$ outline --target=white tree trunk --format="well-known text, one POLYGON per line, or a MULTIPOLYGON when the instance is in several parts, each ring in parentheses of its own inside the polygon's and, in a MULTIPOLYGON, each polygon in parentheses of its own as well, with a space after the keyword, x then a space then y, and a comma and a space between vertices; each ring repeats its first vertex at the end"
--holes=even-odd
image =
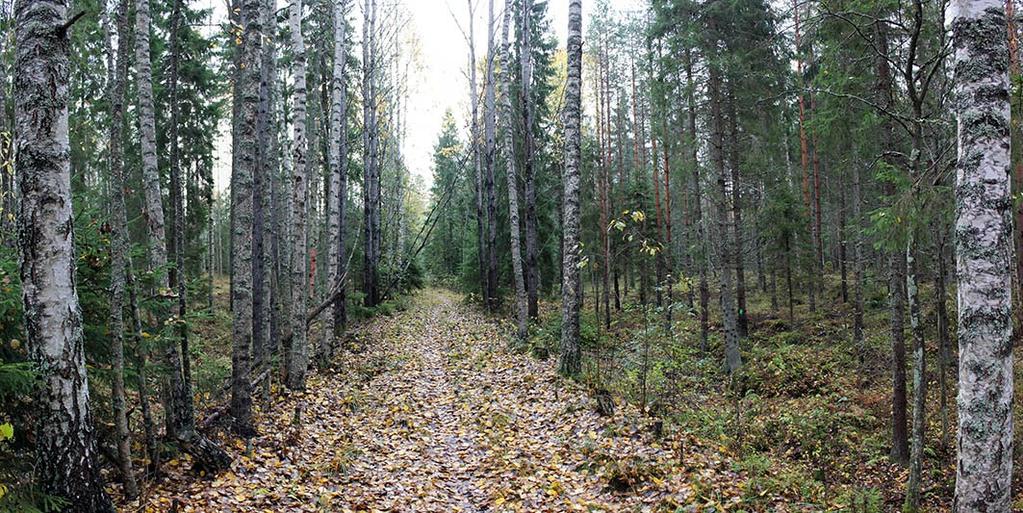
POLYGON ((510 91, 510 85, 513 79, 509 38, 513 0, 505 0, 502 31, 501 93, 504 122, 503 149, 506 157, 512 268, 516 299, 517 325, 517 335, 520 342, 526 341, 528 326, 527 300, 523 272, 520 231, 520 214, 518 200, 518 178, 516 168, 514 143, 513 139, 514 129, 514 113, 510 91))
POLYGON ((286 386, 294 391, 304 389, 308 362, 308 353, 306 329, 307 294, 306 283, 307 264, 306 251, 306 207, 308 198, 306 168, 307 149, 306 132, 306 59, 304 38, 302 32, 302 0, 291 0, 289 7, 289 22, 293 55, 292 70, 294 80, 293 103, 292 175, 291 220, 292 269, 290 327, 292 335, 286 386))
POLYGON ((145 205, 144 215, 146 220, 150 269, 160 273, 160 287, 167 289, 169 284, 165 268, 167 264, 167 256, 164 215, 156 149, 156 136, 149 34, 151 22, 149 0, 136 0, 135 58, 138 102, 140 143, 143 165, 142 170, 145 205))
MULTIPOLYGON (((345 80, 347 55, 346 34, 346 13, 347 1, 335 0, 333 4, 334 44, 334 61, 332 69, 329 153, 330 177, 328 204, 328 228, 327 241, 328 291, 334 291, 344 286, 340 274, 343 270, 345 253, 343 236, 342 211, 345 207, 346 187, 347 132, 344 114, 346 110, 346 95, 345 80)), ((323 338, 321 345, 321 359, 328 362, 333 356, 343 324, 343 311, 335 307, 326 310, 323 338)), ((343 295, 334 300, 338 302, 344 302, 343 295)))
POLYGON ((114 508, 104 489, 97 458, 86 371, 81 311, 76 289, 68 121, 70 43, 66 27, 67 0, 38 1, 18 0, 15 7, 16 39, 14 85, 16 168, 21 196, 19 210, 22 288, 29 353, 39 374, 36 402, 36 457, 35 476, 43 493, 59 496, 68 501, 65 512, 114 512, 114 508))
POLYGON ((958 512, 1010 512, 1013 442, 1012 397, 1013 393, 1011 290, 1007 285, 1011 280, 1011 222, 1009 129, 1010 111, 1006 25, 1002 0, 955 0, 951 2, 958 137, 958 166, 956 175, 955 238, 959 342, 958 455, 954 510, 958 512))

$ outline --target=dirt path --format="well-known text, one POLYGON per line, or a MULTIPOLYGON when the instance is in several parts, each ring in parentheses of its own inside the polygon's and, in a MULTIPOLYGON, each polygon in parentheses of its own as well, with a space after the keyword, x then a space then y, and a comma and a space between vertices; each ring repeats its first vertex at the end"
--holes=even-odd
POLYGON ((685 438, 655 441, 634 411, 627 410, 610 419, 599 417, 585 392, 555 375, 552 363, 504 351, 506 333, 447 293, 433 290, 420 293, 410 310, 369 323, 356 331, 358 351, 346 353, 332 372, 313 375, 306 394, 278 398, 268 411, 257 413, 260 436, 254 439, 248 457, 240 440, 230 446, 236 458, 232 470, 211 480, 191 476, 183 460, 170 478, 143 500, 142 509, 164 512, 177 501, 181 511, 495 512, 500 511, 672 511, 684 504, 714 505, 716 497, 737 497, 739 481, 715 451, 701 449, 685 438), (717 482, 711 495, 701 483, 717 482), (296 409, 301 409, 300 423, 293 423, 296 409))

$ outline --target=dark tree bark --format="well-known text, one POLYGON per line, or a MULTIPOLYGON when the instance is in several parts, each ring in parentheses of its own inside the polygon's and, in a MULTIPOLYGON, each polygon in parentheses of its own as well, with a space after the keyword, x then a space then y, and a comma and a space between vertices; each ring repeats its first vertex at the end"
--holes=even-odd
MULTIPOLYGON (((906 270, 905 252, 893 251, 888 255, 889 281, 889 305, 891 314, 890 327, 893 357, 892 366, 893 389, 892 402, 892 437, 891 458, 902 465, 908 464, 909 455, 907 425, 906 355, 904 325, 905 311, 905 298, 904 289, 906 270)), ((892 76, 887 53, 889 48, 887 26, 883 21, 876 24, 876 45, 882 54, 876 57, 876 68, 877 74, 875 87, 879 105, 885 109, 893 105, 892 92, 892 76)), ((879 134, 881 146, 884 150, 890 150, 893 143, 894 133, 891 120, 886 116, 882 118, 882 128, 879 134)), ((886 193, 892 195, 891 185, 886 185, 886 193)))
POLYGON ((376 80, 378 61, 376 45, 376 0, 366 0, 364 8, 365 17, 363 27, 363 90, 364 118, 363 138, 364 148, 364 231, 365 239, 363 288, 365 293, 364 303, 368 307, 374 307, 380 302, 378 276, 380 237, 379 229, 380 185, 377 122, 377 92, 376 80))
MULTIPOLYGON (((111 86, 108 90, 110 105, 110 126, 108 152, 110 170, 111 250, 110 293, 110 320, 112 367, 111 401, 114 418, 116 443, 119 467, 126 497, 133 499, 139 494, 132 463, 131 436, 128 425, 124 377, 125 359, 124 348, 125 334, 124 311, 126 304, 126 278, 128 271, 129 247, 127 217, 124 197, 126 186, 123 157, 124 103, 128 66, 128 6, 126 1, 122 1, 118 9, 117 18, 119 41, 115 68, 108 71, 111 86)), ((112 53, 113 49, 108 46, 107 51, 112 53)))
POLYGON ((729 235, 728 200, 727 180, 724 147, 725 136, 724 117, 722 111, 723 96, 720 70, 712 65, 709 69, 708 93, 710 98, 711 120, 712 129, 711 156, 717 173, 718 191, 720 195, 717 199, 717 217, 719 233, 719 241, 718 246, 721 266, 720 279, 720 289, 725 347, 725 366, 729 374, 736 372, 741 366, 741 358, 735 306, 734 287, 732 282, 731 263, 733 256, 729 235))
POLYGON ((252 365, 251 356, 253 333, 253 293, 252 286, 253 258, 253 214, 255 195, 253 180, 258 164, 257 122, 260 99, 260 57, 263 34, 262 29, 261 0, 240 0, 239 19, 242 32, 237 65, 234 93, 237 103, 234 124, 237 139, 234 143, 236 151, 231 179, 232 196, 231 261, 231 305, 233 316, 232 379, 230 411, 234 430, 242 436, 251 436, 256 433, 252 421, 251 375, 252 365))
POLYGON ((565 125, 565 165, 563 173, 563 212, 564 250, 562 266, 562 321, 560 371, 563 375, 576 376, 581 372, 581 357, 579 340, 580 330, 579 321, 581 288, 579 264, 581 251, 579 232, 580 223, 579 194, 581 136, 580 131, 582 63, 582 23, 581 0, 569 0, 567 51, 567 78, 564 113, 565 125))
MULTIPOLYGON (((536 184, 534 159, 536 152, 533 134, 534 117, 534 108, 532 94, 533 66, 532 61, 532 0, 522 0, 522 19, 520 50, 520 67, 521 99, 523 106, 524 191, 526 238, 526 281, 529 317, 533 319, 538 317, 539 278, 538 259, 538 224, 536 204, 536 184)), ((573 6, 569 4, 570 12, 573 6)))
POLYGON ((488 23, 488 48, 486 64, 485 89, 484 138, 484 189, 487 231, 486 244, 486 252, 487 294, 485 299, 490 311, 496 310, 498 301, 497 292, 498 278, 496 244, 497 227, 495 178, 496 140, 496 97, 494 68, 497 49, 494 40, 495 24, 493 0, 489 0, 488 23))
POLYGON ((523 271, 520 231, 520 212, 518 196, 518 178, 513 137, 515 124, 511 93, 512 73, 511 50, 509 40, 509 36, 514 0, 505 0, 505 9, 503 17, 502 33, 501 90, 504 131, 502 147, 506 162, 506 171, 508 192, 510 239, 513 281, 515 286, 517 321, 517 337, 520 342, 525 342, 528 334, 528 311, 525 282, 523 271))
POLYGON ((735 260, 737 316, 737 329, 740 337, 746 337, 749 331, 746 296, 741 199, 740 176, 741 161, 739 143, 739 134, 734 86, 729 84, 727 93, 730 143, 731 185, 731 194, 735 244, 733 256, 735 260))
POLYGON ((702 210, 702 186, 700 177, 698 157, 699 145, 696 140, 697 117, 695 96, 696 90, 693 73, 693 61, 692 50, 687 49, 685 53, 685 65, 687 85, 687 103, 689 132, 691 136, 689 143, 689 160, 691 167, 690 183, 693 199, 693 215, 697 233, 697 255, 695 255, 699 274, 700 328, 701 340, 701 350, 706 351, 708 347, 709 325, 709 300, 710 294, 708 280, 708 256, 706 224, 702 210))

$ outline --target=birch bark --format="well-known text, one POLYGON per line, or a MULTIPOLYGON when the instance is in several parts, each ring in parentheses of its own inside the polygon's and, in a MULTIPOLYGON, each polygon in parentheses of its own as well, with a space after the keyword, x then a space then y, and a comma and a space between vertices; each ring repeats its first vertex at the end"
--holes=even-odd
POLYGON ((1013 393, 1011 289, 1005 285, 1011 281, 1011 208, 1009 168, 1009 80, 1003 4, 998 0, 954 0, 951 5, 951 23, 954 45, 955 90, 959 156, 956 176, 955 235, 959 343, 958 454, 954 510, 958 512, 984 511, 1010 512, 1013 440, 1012 397, 1013 393))
POLYGON ((14 86, 16 169, 21 196, 19 207, 22 293, 29 353, 38 370, 35 476, 42 492, 67 499, 66 513, 115 512, 113 505, 105 492, 98 463, 85 362, 82 317, 75 281, 68 111, 70 74, 70 40, 66 27, 68 6, 66 0, 18 0, 15 5, 15 26, 16 36, 14 86))

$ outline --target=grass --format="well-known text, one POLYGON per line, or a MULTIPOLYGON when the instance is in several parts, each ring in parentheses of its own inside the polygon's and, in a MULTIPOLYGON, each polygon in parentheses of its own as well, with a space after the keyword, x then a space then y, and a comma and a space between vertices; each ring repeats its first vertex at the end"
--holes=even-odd
MULTIPOLYGON (((701 350, 698 313, 677 295, 671 331, 666 330, 660 309, 639 306, 636 294, 623 299, 623 310, 613 312, 610 330, 595 320, 592 291, 587 291, 583 313, 584 383, 604 388, 666 420, 669 430, 680 430, 708 440, 719 440, 737 455, 731 466, 749 478, 741 503, 749 511, 762 511, 770 497, 785 497, 802 510, 866 512, 897 510, 901 505, 907 472, 889 461, 891 392, 889 315, 885 287, 872 286, 865 289, 865 345, 859 348, 851 342, 852 305, 841 301, 837 276, 828 276, 817 312, 810 312, 801 295, 797 300, 794 323, 788 319, 784 290, 779 290, 780 310, 773 311, 769 294, 757 289, 752 279, 747 290, 752 332, 740 342, 744 366, 733 382, 725 373, 717 298, 711 298, 711 329, 707 351, 701 350)), ((927 511, 949 510, 954 479, 954 453, 941 445, 938 399, 935 323, 928 323, 928 428, 925 463, 924 502, 927 511)), ((557 347, 560 331, 560 311, 548 304, 531 333, 530 350, 545 353, 557 347)), ((925 287, 921 297, 932 298, 934 293, 925 287)), ((929 302, 923 315, 933 315, 929 302)), ((949 393, 954 394, 954 384, 950 378, 949 393)), ((954 411, 954 397, 948 401, 954 411)))

